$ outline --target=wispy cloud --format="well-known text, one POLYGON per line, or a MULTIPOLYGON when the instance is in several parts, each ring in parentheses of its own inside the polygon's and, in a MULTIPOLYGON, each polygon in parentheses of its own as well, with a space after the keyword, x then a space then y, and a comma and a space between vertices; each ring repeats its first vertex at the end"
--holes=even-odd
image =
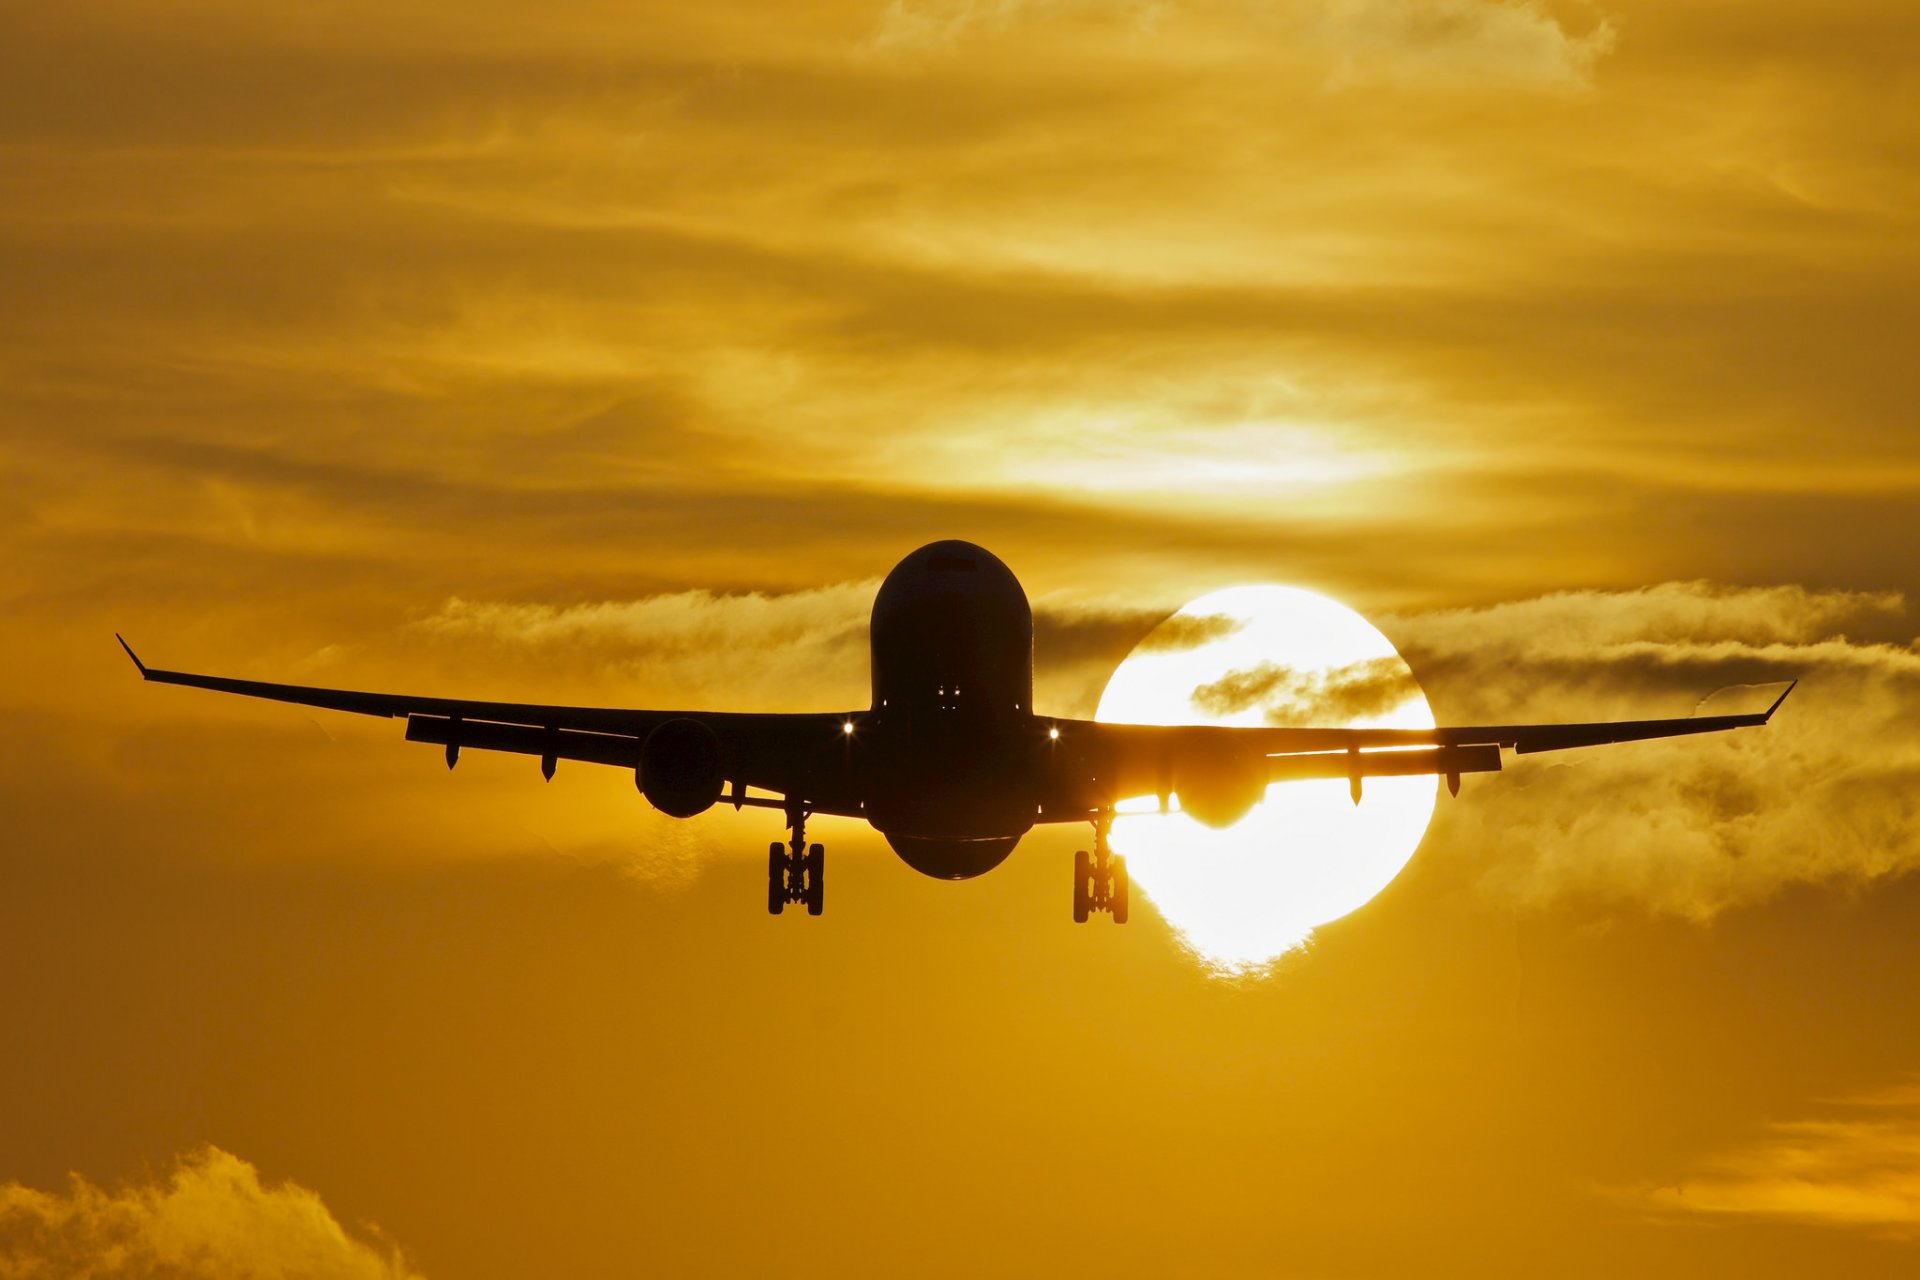
POLYGON ((1228 717, 1258 705, 1267 724, 1278 726, 1338 724, 1379 715, 1421 695, 1419 687, 1401 660, 1392 656, 1320 670, 1302 671, 1271 662, 1228 672, 1225 676, 1194 689, 1190 700, 1195 710, 1209 717, 1228 717))
POLYGON ((635 600, 560 605, 452 599, 412 627, 416 633, 515 665, 563 669, 565 681, 599 682, 603 698, 648 699, 754 709, 821 710, 863 705, 867 695, 866 664, 867 615, 878 583, 863 582, 787 593, 749 592, 727 595, 701 590, 662 594, 635 600))
POLYGON ((1034 24, 1050 20, 1091 18, 1142 28, 1171 7, 1165 0, 890 0, 870 38, 873 49, 883 52, 923 52, 950 49, 969 37, 1000 34, 1016 24, 1034 24))
POLYGON ((1774 1121, 1754 1138, 1707 1158, 1671 1185, 1624 1194, 1625 1200, 1666 1216, 1763 1219, 1867 1231, 1905 1238, 1920 1236, 1920 1087, 1908 1085, 1826 1105, 1822 1117, 1774 1121))
POLYGON ((968 40, 996 37, 1017 27, 1027 34, 1050 25, 1164 40, 1173 47, 1230 48, 1231 37, 1253 38, 1255 53, 1309 53, 1319 58, 1328 85, 1417 80, 1582 84, 1598 59, 1614 48, 1615 31, 1604 19, 1584 31, 1572 31, 1536 0, 890 0, 869 40, 876 52, 919 54, 954 51, 968 40))
POLYGON ((1339 60, 1343 78, 1355 81, 1382 81, 1409 74, 1441 77, 1462 82, 1492 79, 1547 85, 1586 84, 1597 61, 1615 47, 1614 27, 1603 19, 1583 33, 1571 30, 1536 0, 1335 0, 1301 6, 1273 5, 1276 10, 1296 9, 1306 30, 1339 60))

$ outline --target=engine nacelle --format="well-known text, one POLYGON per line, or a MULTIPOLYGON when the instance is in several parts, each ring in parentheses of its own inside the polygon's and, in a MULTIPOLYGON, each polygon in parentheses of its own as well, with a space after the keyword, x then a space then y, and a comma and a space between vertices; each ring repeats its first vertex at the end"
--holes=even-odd
POLYGON ((681 717, 662 722, 644 740, 636 773, 636 785, 652 806, 675 818, 689 818, 706 810, 719 800, 725 784, 721 748, 718 738, 709 727, 693 719, 681 717))
POLYGON ((1174 781, 1181 811, 1207 826, 1215 828, 1227 827, 1243 818, 1264 796, 1268 782, 1265 757, 1228 756, 1223 753, 1215 758, 1188 763, 1174 781))

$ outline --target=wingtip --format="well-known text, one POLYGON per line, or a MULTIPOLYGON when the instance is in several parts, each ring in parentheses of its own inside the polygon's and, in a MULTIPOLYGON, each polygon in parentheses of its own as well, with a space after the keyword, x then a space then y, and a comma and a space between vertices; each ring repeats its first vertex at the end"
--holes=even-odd
POLYGON ((144 680, 147 675, 147 669, 131 647, 119 633, 115 633, 115 637, 134 665, 144 680))
POLYGON ((1789 682, 1787 687, 1769 708, 1765 714, 1765 718, 1770 719, 1773 714, 1794 690, 1798 683, 1798 677, 1789 682))

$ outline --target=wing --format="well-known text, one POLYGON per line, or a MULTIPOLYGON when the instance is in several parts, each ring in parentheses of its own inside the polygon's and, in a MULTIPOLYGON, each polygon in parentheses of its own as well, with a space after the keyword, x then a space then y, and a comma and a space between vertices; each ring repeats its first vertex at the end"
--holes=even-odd
POLYGON ((784 802, 744 795, 748 786, 804 800, 810 812, 859 816, 859 800, 846 775, 845 726, 865 713, 765 714, 607 708, 469 700, 288 685, 156 669, 145 666, 123 638, 116 636, 145 680, 366 715, 406 719, 406 739, 444 745, 451 768, 463 747, 539 756, 548 777, 561 759, 637 769, 641 746, 653 729, 669 720, 690 719, 708 726, 720 743, 723 770, 730 789, 723 802, 778 807, 784 802))
POLYGON ((1503 747, 1521 754, 1716 732, 1765 725, 1797 684, 1794 680, 1765 711, 1753 714, 1583 723, 1438 727, 1433 729, 1292 728, 1127 725, 1088 721, 1056 721, 1063 741, 1076 742, 1108 801, 1179 791, 1179 778, 1234 778, 1258 784, 1316 778, 1349 778, 1357 801, 1361 778, 1379 776, 1444 775, 1456 791, 1461 773, 1499 771, 1503 747))

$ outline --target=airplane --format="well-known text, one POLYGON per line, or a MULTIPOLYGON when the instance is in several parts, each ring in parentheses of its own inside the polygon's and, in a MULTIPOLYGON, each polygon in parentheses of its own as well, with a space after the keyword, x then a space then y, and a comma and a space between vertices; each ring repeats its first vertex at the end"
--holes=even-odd
POLYGON ((1152 796, 1215 828, 1238 821, 1279 781, 1345 778, 1358 805, 1365 777, 1442 775, 1456 797, 1464 774, 1500 771, 1503 748, 1521 754, 1764 726, 1798 682, 1791 683, 1764 713, 1653 720, 1414 729, 1128 725, 1043 715, 1033 708, 1033 618, 1024 589, 1004 562, 976 544, 947 539, 915 549, 890 571, 875 596, 870 625, 871 705, 824 713, 730 713, 504 703, 285 685, 149 668, 118 635, 142 679, 406 721, 406 740, 441 745, 450 769, 465 748, 538 756, 549 781, 561 759, 633 770, 640 793, 659 811, 684 820, 722 803, 782 810, 790 838, 768 845, 767 906, 772 915, 797 902, 815 917, 824 910, 824 846, 807 840, 806 821, 815 814, 865 820, 912 869, 937 879, 966 880, 991 871, 1038 823, 1091 823, 1093 848, 1075 854, 1072 912, 1077 923, 1099 912, 1124 925, 1130 907, 1125 859, 1109 850, 1109 834, 1118 802, 1152 796))

